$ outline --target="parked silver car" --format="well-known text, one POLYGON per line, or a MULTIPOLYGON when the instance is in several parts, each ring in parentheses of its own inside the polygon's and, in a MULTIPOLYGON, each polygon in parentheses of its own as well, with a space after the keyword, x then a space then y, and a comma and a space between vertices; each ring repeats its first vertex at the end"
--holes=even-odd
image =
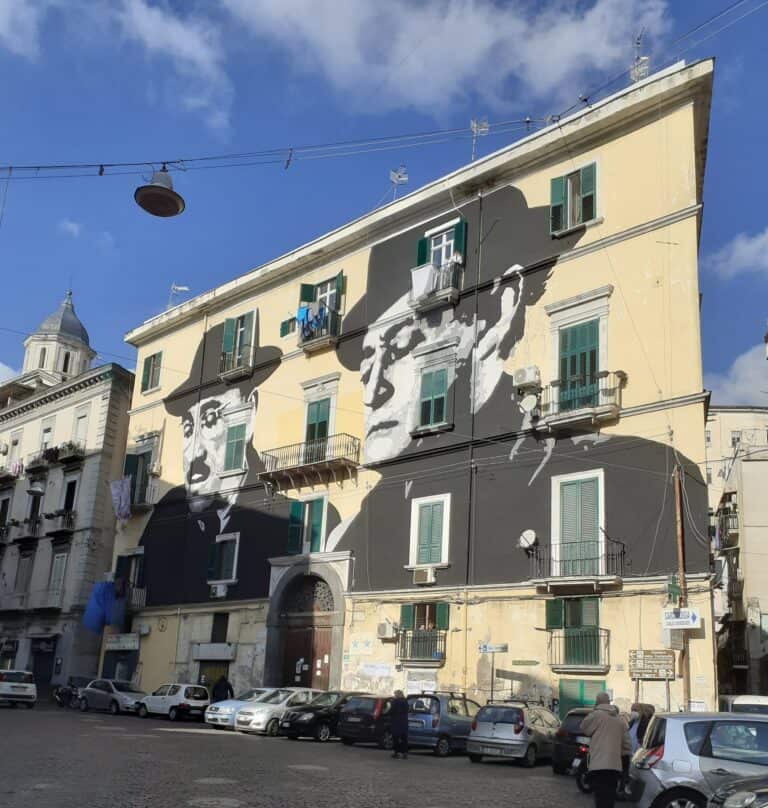
POLYGON ((551 712, 544 707, 530 706, 522 702, 489 703, 479 711, 472 724, 472 729, 467 742, 467 750, 470 759, 474 764, 480 762, 484 756, 523 760, 526 766, 533 767, 541 758, 551 758, 555 736, 560 724, 559 719, 551 712))
POLYGON ((641 808, 705 808, 707 801, 719 789, 738 778, 755 777, 768 774, 768 716, 727 713, 677 713, 656 715, 648 729, 642 747, 634 754, 630 771, 632 796, 641 808))
POLYGON ((100 710, 108 710, 114 715, 124 712, 136 713, 140 700, 145 697, 146 693, 138 688, 130 682, 110 679, 96 679, 80 690, 80 708, 82 712, 89 709, 100 710))

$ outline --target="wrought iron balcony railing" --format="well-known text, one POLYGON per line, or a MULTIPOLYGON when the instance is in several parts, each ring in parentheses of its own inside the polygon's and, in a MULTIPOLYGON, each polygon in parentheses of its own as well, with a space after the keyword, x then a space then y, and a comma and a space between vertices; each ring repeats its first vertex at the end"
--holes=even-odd
POLYGON ((403 661, 441 664, 445 661, 447 632, 444 630, 405 630, 399 632, 397 644, 397 658, 403 661))
POLYGON ((536 580, 567 578, 592 578, 599 577, 622 578, 625 572, 626 551, 623 545, 616 543, 610 543, 602 549, 599 542, 570 542, 548 547, 534 547, 531 553, 531 579, 536 580))
POLYGON ((544 423, 559 421, 570 423, 586 420, 593 421, 615 417, 621 408, 621 392, 628 376, 622 371, 602 371, 592 374, 582 374, 555 381, 543 388, 540 399, 539 416, 544 423))
POLYGON ((85 445, 80 441, 68 441, 61 444, 58 448, 58 460, 62 463, 71 463, 82 460, 85 455, 85 445))
POLYGON ((299 346, 308 352, 325 347, 335 343, 340 334, 341 328, 341 318, 338 312, 325 309, 321 309, 320 313, 315 321, 307 323, 297 324, 299 346))
POLYGON ((41 516, 29 518, 23 520, 17 524, 10 525, 11 529, 10 537, 12 540, 38 537, 42 535, 43 520, 41 516))
POLYGON ((270 476, 311 467, 327 468, 357 466, 359 462, 360 450, 360 439, 345 433, 339 433, 325 438, 293 444, 273 449, 262 453, 261 457, 266 467, 262 476, 270 476))
POLYGON ((74 510, 68 510, 44 515, 47 521, 46 532, 49 535, 65 534, 74 531, 76 523, 77 515, 74 510))
POLYGON ((8 483, 14 481, 23 473, 24 469, 23 463, 17 461, 6 466, 0 466, 0 483, 8 483))
POLYGON ((252 346, 248 345, 243 345, 236 350, 221 353, 219 364, 219 375, 225 379, 239 378, 250 374, 253 369, 253 355, 252 346))
POLYGON ((580 670, 584 669, 607 670, 610 665, 610 632, 606 629, 594 627, 582 627, 578 628, 568 628, 550 631, 548 647, 548 657, 549 665, 555 670, 580 670))
POLYGON ((450 261, 438 267, 431 264, 422 265, 411 270, 411 287, 409 295, 409 305, 416 310, 424 310, 444 302, 457 302, 459 294, 461 271, 461 265, 454 261, 450 261))

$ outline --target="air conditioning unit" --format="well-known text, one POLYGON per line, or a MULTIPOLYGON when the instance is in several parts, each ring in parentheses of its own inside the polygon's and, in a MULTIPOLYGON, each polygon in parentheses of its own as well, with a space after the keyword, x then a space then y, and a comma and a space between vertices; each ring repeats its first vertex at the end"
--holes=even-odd
POLYGON ((427 585, 434 584, 436 580, 435 568, 429 567, 429 568, 417 569, 413 571, 413 583, 417 585, 427 585))
POLYGON ((527 366, 529 367, 520 368, 514 371, 513 377, 514 385, 519 388, 539 388, 541 384, 540 372, 538 366, 527 366))
POLYGON ((395 627, 392 623, 386 622, 382 622, 377 625, 377 637, 382 640, 393 639, 396 635, 395 627))
POLYGON ((210 597, 213 599, 224 598, 227 594, 227 584, 214 584, 210 586, 210 597))

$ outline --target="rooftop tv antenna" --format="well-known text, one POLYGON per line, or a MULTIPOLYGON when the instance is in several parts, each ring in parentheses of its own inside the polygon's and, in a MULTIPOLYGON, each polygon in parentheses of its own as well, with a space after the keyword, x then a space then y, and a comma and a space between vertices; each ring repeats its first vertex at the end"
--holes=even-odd
POLYGON ((183 292, 189 292, 190 288, 185 285, 177 285, 174 281, 171 286, 168 300, 167 309, 169 309, 176 305, 176 299, 178 295, 183 292))
POLYGON ((402 163, 398 169, 390 170, 389 175, 390 182, 392 183, 393 189, 393 201, 396 199, 398 186, 407 184, 409 178, 406 166, 402 163))
POLYGON ((635 51, 635 58, 630 70, 630 79, 635 83, 647 77, 649 73, 650 61, 650 57, 642 55, 642 44, 645 28, 642 28, 636 37, 634 45, 635 51))
POLYGON ((479 137, 488 135, 490 128, 487 118, 481 118, 479 119, 471 119, 470 124, 470 130, 472 133, 472 144, 471 161, 475 161, 477 141, 479 137))

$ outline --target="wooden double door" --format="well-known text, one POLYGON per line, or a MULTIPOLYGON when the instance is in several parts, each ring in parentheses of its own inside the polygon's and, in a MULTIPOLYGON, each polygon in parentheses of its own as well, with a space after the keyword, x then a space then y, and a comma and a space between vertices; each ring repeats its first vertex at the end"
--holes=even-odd
POLYGON ((328 690, 330 674, 331 627, 289 627, 283 629, 285 636, 281 686, 300 686, 323 690, 328 690))

